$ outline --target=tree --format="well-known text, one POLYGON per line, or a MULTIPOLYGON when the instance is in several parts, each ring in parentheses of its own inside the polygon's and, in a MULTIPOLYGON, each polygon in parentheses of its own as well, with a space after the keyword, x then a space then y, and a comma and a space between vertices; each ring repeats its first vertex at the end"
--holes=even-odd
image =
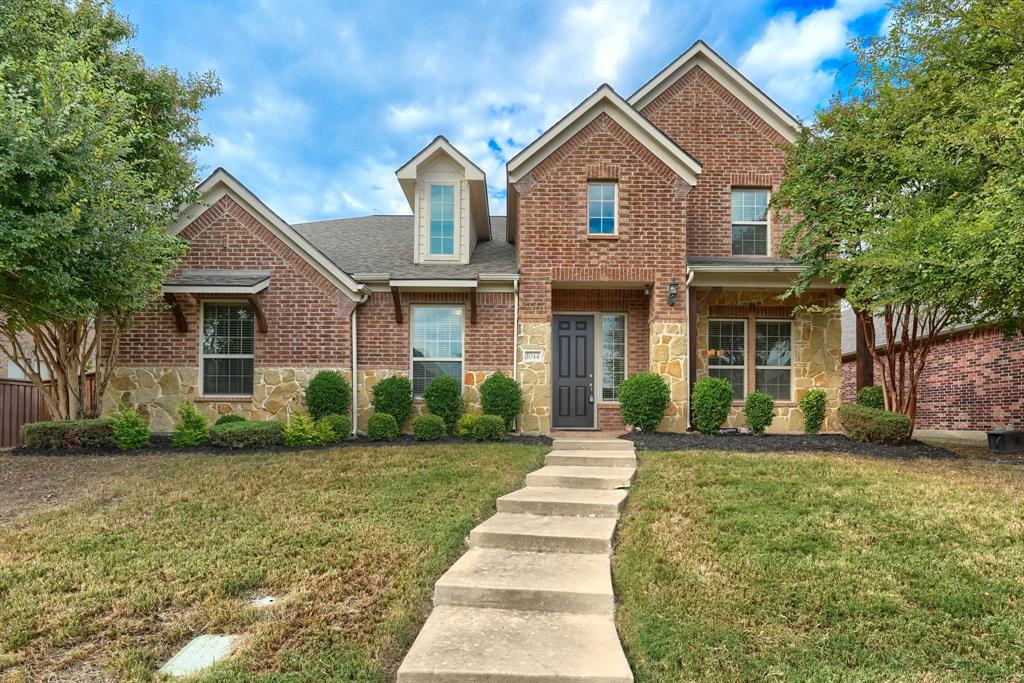
POLYGON ((115 363, 119 336, 136 312, 153 301, 163 280, 184 253, 184 243, 165 231, 181 205, 192 200, 197 177, 193 152, 209 142, 198 130, 198 116, 204 100, 220 88, 212 73, 183 78, 170 69, 147 67, 141 56, 126 46, 133 28, 105 2, 62 3, 33 0, 8 0, 0 4, 0 333, 28 378, 39 387, 53 416, 69 419, 97 412, 97 401, 84 402, 86 373, 96 369, 95 398, 102 395, 115 363), (28 353, 16 335, 27 331, 36 356, 49 367, 53 381, 45 382, 38 369, 22 361, 28 353))
POLYGON ((847 99, 835 97, 787 151, 786 174, 773 203, 790 225, 783 239, 783 251, 807 266, 788 293, 796 295, 821 276, 845 288, 846 297, 863 321, 868 344, 880 368, 886 408, 915 417, 917 385, 937 336, 948 324, 987 322, 1001 325, 1008 335, 1022 330, 1024 307, 1024 3, 995 0, 915 0, 894 6, 890 33, 853 44, 861 72, 847 99), (874 322, 877 317, 886 328, 885 353, 875 349, 874 322))

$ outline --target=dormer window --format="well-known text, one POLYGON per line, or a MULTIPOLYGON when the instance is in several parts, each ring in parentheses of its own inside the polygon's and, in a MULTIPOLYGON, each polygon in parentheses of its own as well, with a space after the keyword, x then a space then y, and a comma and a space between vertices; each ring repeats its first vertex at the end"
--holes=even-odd
POLYGON ((616 207, 617 187, 615 182, 588 182, 588 234, 593 235, 615 235, 617 230, 616 221, 616 207))
POLYGON ((453 184, 432 184, 430 188, 430 226, 429 247, 431 255, 453 255, 455 250, 455 189, 453 184))

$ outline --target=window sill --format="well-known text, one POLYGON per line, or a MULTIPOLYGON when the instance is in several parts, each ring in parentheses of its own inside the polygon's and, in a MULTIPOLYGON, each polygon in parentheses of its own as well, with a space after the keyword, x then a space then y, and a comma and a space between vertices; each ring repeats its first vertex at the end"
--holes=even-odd
POLYGON ((193 400, 196 402, 220 402, 243 401, 253 401, 253 395, 222 395, 218 396, 214 395, 205 395, 203 396, 196 396, 193 400))
POLYGON ((616 233, 617 234, 589 234, 588 232, 587 238, 591 240, 616 240, 620 239, 620 235, 616 233))

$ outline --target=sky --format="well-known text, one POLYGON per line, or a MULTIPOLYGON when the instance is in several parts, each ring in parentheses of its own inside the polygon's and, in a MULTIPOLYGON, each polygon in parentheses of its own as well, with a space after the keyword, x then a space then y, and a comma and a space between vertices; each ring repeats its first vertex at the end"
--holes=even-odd
POLYGON ((848 41, 881 31, 888 13, 883 0, 826 0, 818 2, 599 0, 535 2, 219 2, 195 0, 115 0, 115 7, 137 27, 132 45, 151 65, 164 64, 184 74, 213 70, 222 82, 222 93, 208 102, 199 127, 213 142, 197 154, 203 176, 222 165, 289 223, 368 214, 407 214, 411 212, 393 172, 441 133, 487 173, 492 214, 505 214, 505 162, 605 82, 626 98, 701 38, 794 116, 805 121, 836 92, 845 92, 855 74, 848 41))

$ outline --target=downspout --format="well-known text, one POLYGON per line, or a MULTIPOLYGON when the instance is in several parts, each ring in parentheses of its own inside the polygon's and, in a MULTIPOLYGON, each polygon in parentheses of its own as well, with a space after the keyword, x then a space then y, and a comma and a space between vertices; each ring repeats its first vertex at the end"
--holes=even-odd
MULTIPOLYGON (((513 282, 514 286, 514 310, 513 333, 513 371, 512 376, 517 385, 519 385, 518 362, 518 320, 519 300, 518 296, 519 284, 518 278, 513 282)), ((518 429, 518 413, 516 419, 516 426, 518 429)))
MULTIPOLYGON (((688 396, 686 422, 687 420, 687 431, 692 431, 693 427, 691 422, 692 414, 693 379, 690 371, 694 364, 688 359, 686 370, 688 396)), ((686 287, 687 317, 687 334, 688 342, 690 337, 696 330, 690 329, 691 311, 689 310, 693 302, 693 297, 690 296, 690 287, 696 273, 691 269, 688 272, 685 282, 686 287)), ((688 348, 692 350, 697 348, 695 343, 688 343, 688 348)))

